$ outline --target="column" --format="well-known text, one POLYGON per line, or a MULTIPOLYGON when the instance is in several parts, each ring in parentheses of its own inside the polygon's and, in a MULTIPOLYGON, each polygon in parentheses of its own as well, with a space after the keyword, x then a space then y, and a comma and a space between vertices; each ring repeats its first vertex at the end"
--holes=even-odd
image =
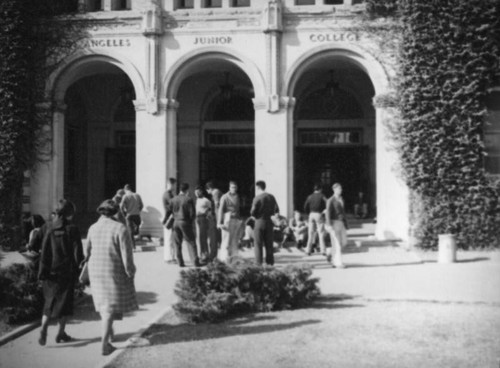
POLYGON ((285 106, 276 113, 270 113, 266 108, 267 102, 264 97, 260 102, 256 100, 254 103, 255 107, 255 180, 263 180, 266 182, 268 191, 275 196, 280 207, 280 213, 290 218, 293 212, 293 115, 292 111, 293 105, 293 100, 285 100, 285 106))
POLYGON ((52 153, 52 164, 51 187, 50 203, 51 209, 55 208, 58 200, 64 198, 64 158, 65 142, 64 140, 65 114, 67 106, 61 101, 55 101, 53 116, 52 137, 53 146, 52 153))
POLYGON ((161 222, 163 216, 163 211, 162 196, 166 187, 167 167, 167 130, 165 106, 160 105, 158 113, 154 115, 147 112, 146 105, 146 101, 135 101, 136 111, 136 192, 141 195, 144 204, 144 208, 141 214, 143 222, 140 232, 144 235, 149 235, 155 237, 163 237, 163 230, 161 222))
POLYGON ((388 132, 383 121, 393 118, 392 114, 389 109, 383 108, 376 108, 376 176, 377 196, 376 194, 377 216, 376 237, 381 240, 388 239, 408 241, 409 235, 409 196, 408 189, 403 181, 398 175, 398 157, 396 152, 389 146, 388 132))
POLYGON ((167 153, 166 151, 167 159, 166 157, 167 163, 166 180, 171 177, 178 179, 177 166, 177 114, 179 103, 175 100, 171 99, 169 100, 165 100, 165 104, 167 119, 167 153))

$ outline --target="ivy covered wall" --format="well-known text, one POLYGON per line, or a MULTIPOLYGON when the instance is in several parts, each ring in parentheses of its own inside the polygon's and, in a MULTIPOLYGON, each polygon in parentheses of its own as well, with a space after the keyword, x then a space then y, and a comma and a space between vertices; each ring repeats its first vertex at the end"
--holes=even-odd
POLYGON ((1 0, 0 5, 0 246, 13 249, 19 247, 21 240, 21 220, 23 172, 34 167, 40 159, 39 148, 44 143, 39 141, 41 127, 46 124, 50 124, 49 116, 37 113, 36 104, 44 101, 44 83, 49 73, 61 60, 78 46, 78 40, 85 36, 85 28, 79 24, 61 19, 54 23, 55 17, 76 11, 78 0, 1 0))
POLYGON ((400 118, 392 128, 394 141, 401 159, 402 173, 412 193, 412 219, 414 234, 425 248, 436 247, 437 233, 456 233, 458 245, 463 248, 498 246, 500 237, 500 210, 498 188, 489 180, 484 168, 485 147, 483 141, 483 126, 487 111, 485 101, 489 88, 493 87, 499 69, 500 49, 499 1, 495 0, 400 0, 399 7, 403 29, 399 63, 400 75, 397 95, 400 118))

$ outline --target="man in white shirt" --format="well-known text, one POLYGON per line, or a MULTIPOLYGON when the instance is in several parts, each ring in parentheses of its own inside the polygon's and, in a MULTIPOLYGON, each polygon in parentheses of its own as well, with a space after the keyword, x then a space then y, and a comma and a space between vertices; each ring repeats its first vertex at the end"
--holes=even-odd
POLYGON ((208 238, 209 222, 213 219, 212 212, 212 204, 210 200, 205 197, 203 187, 199 186, 195 189, 196 202, 195 204, 196 212, 196 231, 197 235, 196 240, 200 256, 201 262, 206 263, 207 261, 211 261, 211 255, 208 248, 208 238))

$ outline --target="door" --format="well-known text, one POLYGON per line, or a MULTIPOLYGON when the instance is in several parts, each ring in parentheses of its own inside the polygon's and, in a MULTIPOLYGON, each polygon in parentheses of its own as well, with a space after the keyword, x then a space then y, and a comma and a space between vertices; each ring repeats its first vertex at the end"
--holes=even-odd
POLYGON ((328 197, 332 195, 331 187, 333 183, 338 182, 342 185, 344 198, 347 212, 352 212, 354 204, 356 200, 358 191, 362 191, 366 194, 370 189, 369 176, 368 147, 364 146, 358 146, 354 147, 301 147, 296 149, 295 172, 295 208, 303 212, 303 205, 308 195, 312 193, 314 184, 320 182, 323 186, 323 192, 328 197))
POLYGON ((105 161, 105 198, 113 198, 117 190, 124 187, 125 184, 131 184, 135 189, 135 168, 136 164, 135 159, 135 148, 106 148, 105 161))
POLYGON ((231 179, 238 183, 238 189, 241 200, 241 210, 243 215, 248 215, 254 194, 255 168, 255 155, 253 147, 242 147, 218 148, 202 148, 200 162, 200 178, 203 183, 210 180, 214 181, 223 192, 228 191, 228 184, 231 179))

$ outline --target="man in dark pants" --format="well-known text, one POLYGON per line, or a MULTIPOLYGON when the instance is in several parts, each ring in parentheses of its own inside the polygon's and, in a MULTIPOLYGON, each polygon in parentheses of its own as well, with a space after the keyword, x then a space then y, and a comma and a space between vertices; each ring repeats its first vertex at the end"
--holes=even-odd
POLYGON ((183 182, 180 187, 180 193, 175 197, 171 201, 170 211, 173 213, 174 220, 173 229, 174 242, 176 247, 177 257, 180 268, 185 266, 182 253, 182 243, 184 239, 188 244, 188 250, 191 260, 196 267, 200 266, 199 258, 198 258, 193 228, 195 219, 195 207, 194 200, 188 196, 189 184, 183 182))
POLYGON ((263 263, 262 248, 265 247, 266 257, 265 256, 266 264, 274 265, 273 238, 273 229, 274 225, 270 217, 280 212, 279 208, 274 196, 266 192, 265 193, 266 185, 264 181, 256 181, 256 195, 253 201, 250 215, 255 218, 254 232, 255 254, 256 261, 259 265, 263 263))

